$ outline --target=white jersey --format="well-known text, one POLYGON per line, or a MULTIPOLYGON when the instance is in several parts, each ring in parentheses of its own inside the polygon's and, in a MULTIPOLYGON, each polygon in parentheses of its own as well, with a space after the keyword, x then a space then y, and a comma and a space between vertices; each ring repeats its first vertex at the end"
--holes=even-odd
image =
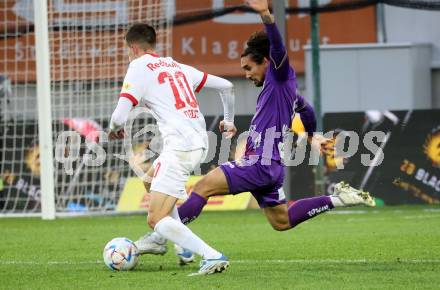
POLYGON ((195 92, 199 92, 203 86, 207 78, 207 74, 200 71, 190 66, 178 63, 170 57, 161 57, 151 54, 147 54, 132 61, 130 64, 126 74, 120 96, 129 98, 135 106, 142 101, 151 110, 153 115, 156 119, 161 133, 164 139, 164 147, 170 149, 185 151, 208 148, 208 139, 206 131, 206 124, 203 116, 199 109, 198 103, 195 96, 195 92))

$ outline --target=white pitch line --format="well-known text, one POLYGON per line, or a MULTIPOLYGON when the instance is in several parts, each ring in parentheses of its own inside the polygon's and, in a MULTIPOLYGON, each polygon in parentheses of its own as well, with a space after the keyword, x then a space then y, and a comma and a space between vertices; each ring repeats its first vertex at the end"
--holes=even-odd
POLYGON ((435 218, 439 218, 440 216, 439 214, 430 214, 428 215, 424 214, 426 215, 411 215, 403 216, 404 219, 418 219, 435 218))
POLYGON ((354 264, 377 263, 395 263, 418 264, 427 264, 440 263, 440 259, 416 259, 382 260, 378 260, 356 259, 324 259, 320 260, 320 259, 315 260, 301 259, 294 259, 290 260, 232 260, 231 263, 253 264, 257 263, 280 264, 354 264))
MULTIPOLYGON (((416 264, 440 264, 440 259, 407 259, 385 260, 352 259, 268 259, 264 260, 248 259, 243 260, 231 260, 232 264, 298 264, 362 264, 371 263, 380 264, 393 263, 416 264)), ((96 261, 79 261, 75 262, 71 261, 50 261, 44 262, 28 261, 0 260, 0 265, 56 265, 92 265, 103 264, 103 262, 98 260, 96 261)), ((147 261, 141 261, 142 264, 156 264, 159 262, 147 261)))
MULTIPOLYGON (((358 217, 351 218, 349 218, 345 221, 350 222, 373 222, 389 220, 393 220, 397 219, 393 216, 389 216, 387 217, 362 217, 356 218, 358 217)), ((398 217, 397 218, 402 219, 411 220, 421 219, 440 218, 440 214, 435 213, 431 213, 432 214, 407 215, 402 215, 398 217)))
POLYGON ((440 212, 440 208, 432 208, 428 209, 423 209, 423 211, 428 212, 440 212))
POLYGON ((369 213, 369 211, 363 210, 338 210, 336 211, 330 211, 326 214, 337 215, 354 214, 365 214, 369 213))
POLYGON ((0 265, 77 265, 94 264, 98 264, 103 263, 102 261, 98 261, 92 262, 94 261, 79 261, 75 262, 69 261, 49 261, 45 262, 29 261, 13 261, 15 260, 9 261, 4 261, 0 260, 0 265))
MULTIPOLYGON (((386 218, 349 218, 345 221, 350 222, 373 222, 382 221, 389 220, 386 218)), ((391 219, 393 218, 388 218, 391 219)))

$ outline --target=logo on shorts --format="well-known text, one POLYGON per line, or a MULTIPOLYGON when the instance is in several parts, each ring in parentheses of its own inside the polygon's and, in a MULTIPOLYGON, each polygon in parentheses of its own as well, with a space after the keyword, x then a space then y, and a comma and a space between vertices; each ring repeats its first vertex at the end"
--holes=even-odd
POLYGON ((235 168, 235 165, 234 164, 230 162, 227 162, 223 165, 226 165, 230 167, 231 168, 235 168))

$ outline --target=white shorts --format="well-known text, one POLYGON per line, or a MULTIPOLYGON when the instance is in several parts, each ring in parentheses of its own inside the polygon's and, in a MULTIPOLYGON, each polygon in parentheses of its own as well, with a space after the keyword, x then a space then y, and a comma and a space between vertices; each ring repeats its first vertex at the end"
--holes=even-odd
POLYGON ((150 190, 163 193, 180 199, 186 199, 187 195, 185 187, 191 173, 206 157, 206 149, 198 149, 191 151, 185 151, 167 150, 162 152, 153 164, 154 172, 150 190))

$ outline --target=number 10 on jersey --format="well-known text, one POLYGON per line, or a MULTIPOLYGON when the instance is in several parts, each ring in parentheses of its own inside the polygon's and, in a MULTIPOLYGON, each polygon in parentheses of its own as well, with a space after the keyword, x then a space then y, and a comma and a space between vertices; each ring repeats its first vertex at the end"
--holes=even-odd
POLYGON ((168 72, 161 72, 158 76, 158 80, 160 84, 165 84, 167 80, 171 87, 175 100, 175 108, 178 110, 185 108, 187 104, 192 108, 198 108, 198 104, 193 92, 183 72, 177 71, 174 76, 168 72), (184 95, 186 104, 182 99, 178 89, 177 90, 176 81, 184 95))

